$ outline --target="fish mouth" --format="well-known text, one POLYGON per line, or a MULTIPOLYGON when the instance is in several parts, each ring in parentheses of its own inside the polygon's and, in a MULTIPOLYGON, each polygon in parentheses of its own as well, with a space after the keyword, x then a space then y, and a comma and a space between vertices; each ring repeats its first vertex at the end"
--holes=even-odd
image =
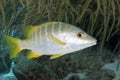
POLYGON ((91 37, 89 37, 89 40, 90 44, 95 45, 97 44, 97 40, 95 38, 91 37))
POLYGON ((93 41, 92 40, 91 44, 96 45, 97 44, 97 40, 93 41))
POLYGON ((75 50, 78 51, 86 48, 91 47, 97 44, 97 40, 93 41, 87 45, 82 47, 80 46, 81 47, 77 46, 69 45, 69 47, 71 50, 75 50))

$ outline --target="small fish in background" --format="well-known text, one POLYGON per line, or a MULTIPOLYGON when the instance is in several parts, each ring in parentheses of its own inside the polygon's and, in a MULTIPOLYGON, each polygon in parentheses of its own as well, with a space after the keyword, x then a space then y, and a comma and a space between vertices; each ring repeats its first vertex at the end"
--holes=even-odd
POLYGON ((27 53, 26 57, 29 58, 35 58, 39 57, 43 55, 51 55, 50 59, 54 59, 69 53, 77 51, 97 44, 96 43, 97 40, 90 36, 82 30, 79 28, 78 28, 73 25, 68 24, 61 22, 49 22, 36 26, 30 26, 25 28, 24 35, 27 38, 23 40, 22 40, 8 36, 9 35, 4 35, 3 38, 10 47, 10 59, 14 58, 18 53, 24 49, 26 49, 31 50, 27 53))

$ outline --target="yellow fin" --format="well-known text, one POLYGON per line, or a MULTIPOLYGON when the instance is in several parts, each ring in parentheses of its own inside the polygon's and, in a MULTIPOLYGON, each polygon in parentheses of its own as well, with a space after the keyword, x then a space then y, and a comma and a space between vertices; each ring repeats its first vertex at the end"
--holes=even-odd
POLYGON ((50 58, 50 59, 54 59, 62 56, 65 54, 56 54, 54 56, 53 54, 50 58))
POLYGON ((52 34, 48 36, 49 39, 57 44, 64 45, 67 43, 63 42, 57 38, 56 37, 55 38, 52 34))
POLYGON ((10 48, 10 59, 14 58, 22 49, 19 45, 21 42, 21 40, 15 38, 5 35, 4 34, 3 38, 9 46, 10 48))
POLYGON ((36 26, 27 26, 29 27, 25 27, 23 32, 25 32, 23 34, 25 38, 29 38, 32 34, 38 27, 36 26))
POLYGON ((37 25, 41 27, 42 26, 46 26, 47 25, 60 23, 61 22, 45 22, 47 23, 43 23, 39 25, 37 25))
POLYGON ((60 22, 46 22, 48 23, 43 23, 39 25, 33 26, 27 26, 25 27, 23 32, 25 32, 23 34, 25 38, 29 38, 34 31, 39 28, 44 26, 52 24, 58 23, 60 22))
POLYGON ((31 58, 36 58, 42 56, 42 54, 37 53, 30 50, 26 56, 26 57, 30 59, 31 58))

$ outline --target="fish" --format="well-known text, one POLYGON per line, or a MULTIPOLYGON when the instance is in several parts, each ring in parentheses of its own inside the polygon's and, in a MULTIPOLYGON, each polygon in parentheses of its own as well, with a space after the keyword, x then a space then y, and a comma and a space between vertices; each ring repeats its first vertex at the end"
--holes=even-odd
POLYGON ((10 49, 10 59, 14 58, 15 56, 23 50, 25 49, 28 50, 28 53, 26 53, 26 58, 30 59, 33 58, 37 58, 43 55, 49 55, 50 57, 50 59, 54 59, 73 52, 81 50, 86 48, 97 44, 97 40, 91 36, 86 33, 86 32, 79 28, 73 25, 62 22, 47 22, 39 25, 25 27, 23 33, 25 39, 20 39, 7 35, 3 35, 3 38, 4 40, 8 45, 10 49))

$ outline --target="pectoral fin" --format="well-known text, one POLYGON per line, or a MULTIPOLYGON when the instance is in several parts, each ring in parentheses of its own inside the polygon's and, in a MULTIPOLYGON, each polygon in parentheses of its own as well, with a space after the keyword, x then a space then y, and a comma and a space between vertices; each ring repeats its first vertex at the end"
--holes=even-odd
POLYGON ((30 59, 31 58, 36 58, 41 56, 43 55, 32 51, 29 51, 27 55, 25 56, 30 59))
POLYGON ((48 37, 51 41, 57 43, 55 44, 65 45, 66 43, 60 40, 51 34, 51 35, 48 36, 48 37))
POLYGON ((50 58, 50 59, 54 59, 62 56, 65 54, 56 54, 54 56, 53 54, 50 58))

